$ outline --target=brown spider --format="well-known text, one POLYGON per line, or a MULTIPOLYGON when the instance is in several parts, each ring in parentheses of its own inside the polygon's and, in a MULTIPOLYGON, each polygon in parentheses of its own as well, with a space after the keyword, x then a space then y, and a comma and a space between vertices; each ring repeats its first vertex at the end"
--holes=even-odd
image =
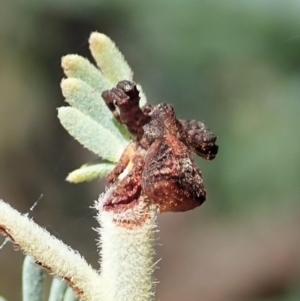
POLYGON ((106 208, 120 208, 137 202, 142 197, 146 197, 150 204, 156 205, 160 212, 173 211, 184 211, 192 209, 200 205, 205 201, 206 193, 200 171, 197 167, 191 153, 191 151, 208 160, 214 159, 218 151, 218 147, 215 143, 217 137, 201 122, 193 120, 178 120, 171 105, 163 103, 154 106, 149 105, 139 108, 139 93, 135 83, 125 80, 118 83, 117 87, 102 93, 102 97, 116 119, 126 126, 133 138, 132 142, 127 146, 114 170, 107 177, 107 181, 111 184, 115 184, 115 189, 106 202, 106 208))

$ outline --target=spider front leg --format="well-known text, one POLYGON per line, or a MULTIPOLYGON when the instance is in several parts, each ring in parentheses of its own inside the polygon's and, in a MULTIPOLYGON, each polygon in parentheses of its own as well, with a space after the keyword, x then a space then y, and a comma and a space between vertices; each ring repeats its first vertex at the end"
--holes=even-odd
POLYGON ((127 127, 130 133, 138 139, 140 139, 143 134, 143 130, 142 126, 150 121, 150 117, 144 113, 139 106, 140 97, 135 83, 125 80, 121 81, 117 84, 117 87, 103 92, 102 97, 110 110, 111 110, 116 119, 127 127), (119 113, 115 110, 117 106, 119 113))
POLYGON ((114 88, 112 90, 108 90, 103 92, 102 95, 101 95, 107 106, 112 113, 115 119, 120 123, 122 123, 120 116, 115 105, 114 98, 112 92, 114 88))
POLYGON ((193 120, 179 120, 186 134, 185 141, 187 145, 193 152, 207 160, 211 160, 214 159, 218 152, 218 147, 215 143, 217 138, 217 136, 212 133, 206 126, 205 124, 199 121, 193 120))

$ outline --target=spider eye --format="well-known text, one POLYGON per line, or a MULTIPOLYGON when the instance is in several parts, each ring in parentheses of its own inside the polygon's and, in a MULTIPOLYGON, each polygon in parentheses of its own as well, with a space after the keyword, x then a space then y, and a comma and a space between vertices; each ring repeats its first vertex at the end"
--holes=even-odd
POLYGON ((158 109, 162 111, 167 109, 168 105, 165 103, 161 103, 158 105, 158 109))
POLYGON ((175 117, 175 113, 174 109, 171 105, 164 103, 162 103, 158 105, 159 116, 160 114, 161 118, 166 119, 166 118, 175 117))

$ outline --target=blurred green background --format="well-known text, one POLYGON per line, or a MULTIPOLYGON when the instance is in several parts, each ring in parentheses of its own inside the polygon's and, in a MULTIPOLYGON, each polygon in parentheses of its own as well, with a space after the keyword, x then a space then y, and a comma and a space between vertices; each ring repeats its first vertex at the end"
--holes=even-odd
MULTIPOLYGON (((300 225, 299 178, 300 144, 299 133, 300 119, 300 0, 257 0, 147 1, 55 0, 1 0, 0 5, 0 197, 24 213, 43 194, 41 201, 32 214, 34 220, 81 252, 90 263, 97 268, 96 233, 90 229, 97 226, 91 206, 106 184, 102 181, 78 185, 67 184, 64 179, 69 172, 95 157, 70 137, 58 122, 56 108, 64 104, 59 85, 63 75, 60 65, 61 56, 70 53, 77 53, 89 58, 88 39, 91 31, 99 31, 108 35, 116 42, 135 72, 135 80, 141 84, 151 103, 167 102, 173 104, 179 118, 203 120, 218 136, 219 154, 213 162, 197 161, 202 171, 207 190, 207 202, 200 208, 188 213, 166 214, 159 217, 161 247, 157 245, 157 258, 162 257, 156 276, 160 282, 157 291, 158 300, 220 301, 239 300, 300 300, 300 225)), ((0 251, 0 293, 10 301, 21 300, 21 264, 24 256, 8 245, 0 251)))

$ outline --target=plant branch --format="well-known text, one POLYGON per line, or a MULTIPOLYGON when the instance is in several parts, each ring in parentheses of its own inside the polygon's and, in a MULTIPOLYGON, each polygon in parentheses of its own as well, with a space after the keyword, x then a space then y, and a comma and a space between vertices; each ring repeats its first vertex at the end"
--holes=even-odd
POLYGON ((155 299, 153 273, 155 266, 154 259, 154 242, 156 229, 156 210, 150 207, 146 200, 141 200, 133 206, 124 206, 124 209, 118 210, 106 210, 105 205, 106 200, 112 192, 111 188, 105 194, 101 195, 96 205, 98 212, 97 219, 102 227, 98 231, 100 235, 99 241, 101 262, 101 274, 105 289, 104 294, 106 301, 150 301, 155 299))
POLYGON ((102 285, 100 275, 75 251, 43 229, 27 217, 23 215, 0 199, 0 231, 13 242, 16 247, 21 249, 25 253, 34 257, 35 261, 51 273, 65 280, 70 285, 81 300, 92 301, 99 301, 103 300, 102 295, 102 285))

